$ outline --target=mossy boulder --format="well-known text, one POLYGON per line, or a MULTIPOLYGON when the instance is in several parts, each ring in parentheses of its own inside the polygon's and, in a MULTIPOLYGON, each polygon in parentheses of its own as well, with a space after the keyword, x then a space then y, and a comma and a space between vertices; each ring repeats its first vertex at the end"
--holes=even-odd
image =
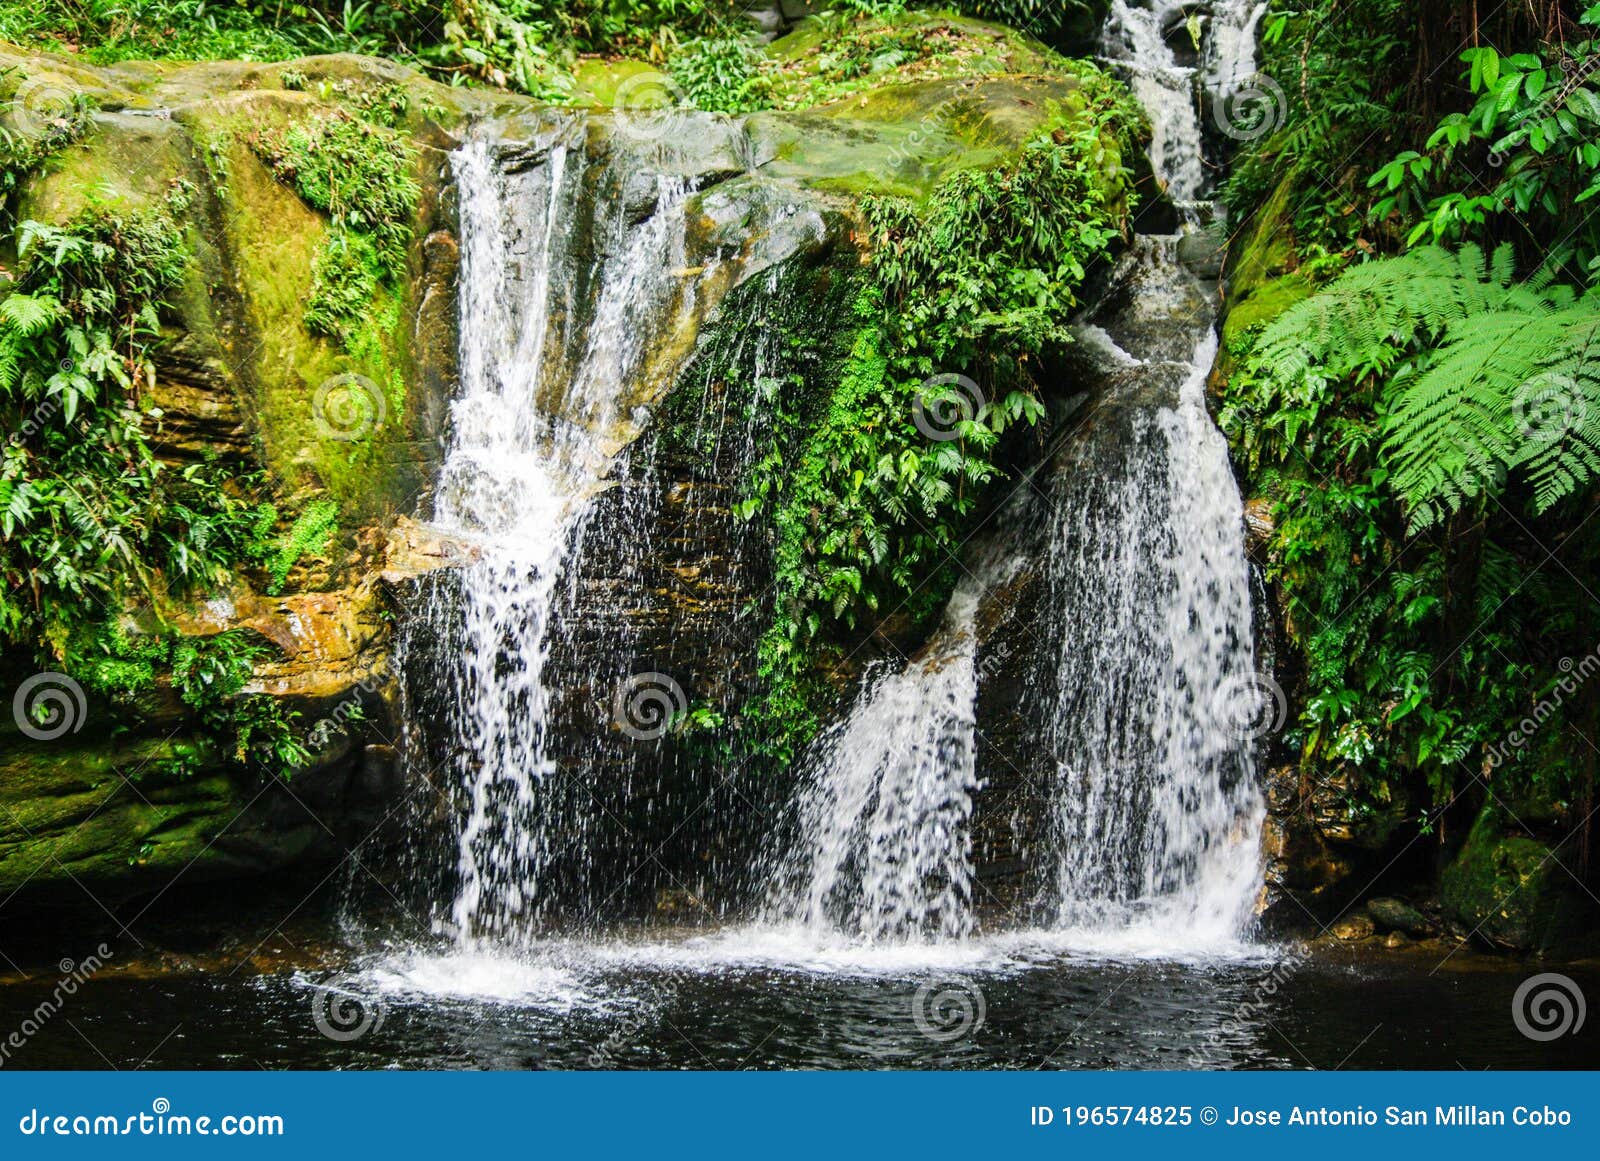
POLYGON ((1509 823, 1492 804, 1481 813, 1461 850, 1440 876, 1440 900, 1446 914, 1482 941, 1499 948, 1527 952, 1567 952, 1595 947, 1600 912, 1572 872, 1576 852, 1574 843, 1555 844, 1512 830, 1509 823))
POLYGON ((1225 271, 1227 294, 1219 357, 1210 379, 1213 387, 1227 382, 1239 350, 1247 343, 1250 332, 1273 321, 1288 308, 1312 294, 1317 286, 1298 269, 1289 200, 1294 184, 1287 178, 1252 219, 1247 229, 1230 249, 1225 271))
POLYGON ((364 838, 392 807, 399 781, 392 753, 370 746, 347 761, 310 771, 290 788, 270 779, 241 780, 218 770, 217 755, 203 742, 182 738, 108 737, 109 715, 91 702, 83 729, 49 742, 35 741, 8 728, 0 734, 0 897, 14 904, 8 913, 34 905, 61 905, 91 909, 112 907, 127 896, 239 877, 312 870, 342 855, 347 845, 364 838))

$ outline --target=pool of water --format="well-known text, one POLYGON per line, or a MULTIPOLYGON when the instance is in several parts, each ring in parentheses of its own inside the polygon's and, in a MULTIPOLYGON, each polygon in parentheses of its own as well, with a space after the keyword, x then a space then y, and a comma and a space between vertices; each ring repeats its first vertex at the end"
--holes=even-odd
MULTIPOLYGON (((1421 944, 1403 952, 1355 952, 1339 947, 1241 947, 1171 961, 1136 942, 1100 947, 1061 934, 1021 933, 963 945, 880 949, 820 945, 784 931, 735 929, 722 932, 626 933, 599 939, 555 939, 512 954, 464 954, 439 945, 392 947, 278 932, 264 944, 183 956, 145 950, 118 955, 63 996, 58 964, 9 973, 0 984, 0 1036, 20 1028, 25 1042, 3 1061, 9 1068, 622 1068, 687 1069, 785 1068, 1589 1068, 1600 1066, 1600 1039, 1591 1023, 1551 1041, 1529 1039, 1513 1017, 1513 1000, 1522 981, 1544 969, 1421 944)), ((1600 995, 1600 964, 1559 967, 1586 996, 1600 995)))

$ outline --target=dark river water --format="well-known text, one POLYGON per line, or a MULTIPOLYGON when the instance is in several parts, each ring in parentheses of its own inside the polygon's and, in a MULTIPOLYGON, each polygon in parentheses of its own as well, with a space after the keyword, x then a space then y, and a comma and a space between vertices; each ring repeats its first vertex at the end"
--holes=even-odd
POLYGON ((194 955, 121 948, 70 995, 62 994, 59 962, 7 973, 0 983, 0 1041, 17 1028, 24 1045, 6 1049, 5 1068, 519 1068, 1053 1068, 1520 1069, 1600 1067, 1600 1036, 1593 1020, 1551 1041, 1534 1040, 1520 1031, 1512 1007, 1519 985, 1539 972, 1560 971, 1587 997, 1600 997, 1600 965, 1532 966, 1436 947, 1357 953, 1344 948, 1268 948, 1189 962, 1084 954, 1045 937, 1014 936, 964 947, 867 951, 808 947, 777 933, 732 932, 549 942, 516 956, 460 955, 441 949, 357 947, 320 933, 194 955))

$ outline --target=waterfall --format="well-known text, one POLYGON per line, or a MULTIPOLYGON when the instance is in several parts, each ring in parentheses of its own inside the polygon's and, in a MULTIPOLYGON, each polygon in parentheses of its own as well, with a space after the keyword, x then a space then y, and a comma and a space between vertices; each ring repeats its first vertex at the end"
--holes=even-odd
POLYGON ((565 596, 562 581, 594 495, 621 440, 616 435, 642 354, 681 290, 687 184, 682 178, 657 177, 653 211, 636 225, 618 204, 599 221, 581 221, 583 153, 556 140, 535 163, 510 172, 493 145, 471 141, 451 156, 460 202, 462 264, 459 282, 461 391, 452 411, 453 440, 440 476, 434 523, 481 544, 481 557, 431 602, 417 630, 453 643, 446 728, 454 742, 454 785, 463 797, 457 836, 458 890, 450 910, 450 927, 461 942, 526 934, 541 908, 540 882, 555 859, 583 850, 593 811, 582 782, 557 770, 548 745, 552 695, 544 673, 565 596), (598 272, 575 269, 573 236, 582 229, 602 232, 598 272))
MULTIPOLYGON (((1057 927, 1098 935, 1131 932, 1153 947, 1205 947, 1229 943, 1248 925, 1259 885, 1263 801, 1256 782, 1253 751, 1264 683, 1256 674, 1242 507, 1225 440, 1206 412, 1205 383, 1217 351, 1213 297, 1178 262, 1178 237, 1137 239, 1114 277, 1129 305, 1104 324, 1136 369, 1120 368, 1093 435, 1060 457, 1048 487, 1053 518, 1047 550, 1049 624, 1046 735, 1054 763, 1054 874, 1046 889, 1045 907, 1057 927)), ((1159 0, 1146 10, 1118 1, 1107 26, 1108 55, 1121 59, 1142 98, 1154 84, 1159 95, 1145 104, 1153 123, 1152 164, 1174 198, 1190 204, 1189 231, 1209 208, 1195 98, 1177 99, 1175 91, 1189 92, 1193 71, 1179 68, 1166 36, 1184 6, 1159 0)), ((1213 94, 1238 84, 1253 71, 1253 31, 1263 5, 1237 0, 1215 6, 1204 76, 1213 94)))
MULTIPOLYGON (((1165 181, 1169 197, 1182 208, 1199 199, 1205 181, 1197 97, 1194 86, 1195 68, 1182 66, 1167 34, 1187 39, 1186 12, 1194 6, 1181 0, 1152 0, 1148 7, 1124 0, 1114 0, 1103 39, 1104 53, 1124 66, 1126 82, 1148 114, 1153 131, 1148 153, 1154 170, 1165 181)), ((1219 11, 1237 5, 1218 4, 1219 11)))
POLYGON ((1105 438, 1083 448, 1092 463, 1066 455, 1048 491, 1055 514, 1047 556, 1054 702, 1044 715, 1049 749, 1056 757, 1054 809, 1056 868, 1049 890, 1055 924, 1090 931, 1139 927, 1157 939, 1190 946, 1226 943, 1246 926, 1258 883, 1262 802, 1254 781, 1250 731, 1257 699, 1247 567, 1243 550, 1240 501, 1223 440, 1204 409, 1204 384, 1217 344, 1207 326, 1183 375, 1175 408, 1136 408, 1101 421, 1118 438, 1121 455, 1105 455, 1105 438))
MULTIPOLYGON (((1254 776, 1251 727, 1259 705, 1241 503, 1224 440, 1205 410, 1205 382, 1217 351, 1213 299, 1178 262, 1179 237, 1137 238, 1112 279, 1126 304, 1119 317, 1089 317, 1080 329, 1113 381, 1127 385, 1126 400, 1112 387, 1087 435, 1064 449, 1034 483, 1045 491, 1044 636, 1030 681, 1046 775, 1046 837, 1032 851, 1044 881, 1036 907, 1055 941, 1168 953, 1233 946, 1249 922, 1259 881, 1263 804, 1254 776)), ((796 829, 779 857, 769 918, 817 934, 877 942, 962 939, 974 931, 971 817, 980 786, 976 615, 984 595, 1005 582, 994 570, 979 569, 962 581, 930 646, 907 664, 873 671, 847 714, 808 753, 794 810, 796 829)), ((1117 0, 1108 19, 1104 45, 1152 117, 1152 165, 1192 231, 1210 215, 1196 77, 1216 92, 1249 76, 1260 3, 1221 2, 1210 20, 1224 40, 1195 46, 1195 67, 1182 65, 1171 43, 1186 18, 1185 4, 1164 0, 1143 7, 1117 0)))
MULTIPOLYGON (((807 750, 786 818, 759 868, 770 885, 760 930, 788 947, 967 948, 987 922, 977 901, 973 820, 987 806, 980 713, 996 594, 1022 583, 1038 596, 1034 651, 1002 649, 1026 668, 1029 779, 1049 837, 1022 851, 1041 886, 1032 911, 1050 938, 1090 945, 1129 934, 1158 954, 1224 947, 1246 928, 1257 886, 1262 808, 1246 724, 1258 705, 1241 507, 1223 439, 1205 411, 1205 379, 1216 352, 1214 295, 1179 262, 1181 237, 1134 239, 1102 304, 1079 321, 1086 353, 1104 364, 1096 416, 1054 448, 998 519, 926 646, 907 662, 869 664, 850 711, 807 750)), ((531 145, 471 141, 452 156, 460 203, 461 387, 435 505, 435 523, 482 546, 478 559, 435 592, 411 630, 442 645, 457 891, 440 925, 468 951, 537 939, 556 884, 588 886, 598 866, 624 852, 603 834, 604 801, 585 781, 588 760, 552 743, 563 706, 595 696, 627 648, 621 623, 567 625, 583 561, 613 560, 625 574, 643 536, 630 507, 596 520, 596 498, 629 470, 649 473, 650 441, 619 459, 642 426, 647 366, 662 350, 681 362, 694 297, 719 257, 685 259, 690 181, 629 171, 637 162, 587 151, 577 123, 542 127, 531 145), (582 674, 557 675, 551 647, 581 647, 582 674)), ((1193 232, 1209 211, 1197 77, 1214 93, 1248 75, 1258 3, 1219 2, 1209 24, 1232 39, 1196 47, 1191 68, 1173 46, 1181 5, 1116 3, 1106 26, 1106 49, 1145 101, 1154 126, 1152 164, 1193 232)), ((756 382, 767 390, 767 342, 752 347, 756 382)))
POLYGON ((976 646, 974 621, 981 587, 967 580, 952 599, 942 627, 921 655, 902 668, 882 667, 865 681, 852 710, 811 748, 793 811, 799 834, 780 860, 769 918, 798 925, 821 937, 838 930, 870 939, 961 938, 972 932, 972 844, 968 826, 978 785, 975 757, 976 646))
POLYGON ((1268 7, 1268 0, 1253 0, 1245 3, 1226 3, 1218 5, 1207 30, 1206 52, 1203 59, 1208 83, 1216 99, 1224 100, 1240 92, 1256 73, 1256 45, 1260 23, 1268 7))

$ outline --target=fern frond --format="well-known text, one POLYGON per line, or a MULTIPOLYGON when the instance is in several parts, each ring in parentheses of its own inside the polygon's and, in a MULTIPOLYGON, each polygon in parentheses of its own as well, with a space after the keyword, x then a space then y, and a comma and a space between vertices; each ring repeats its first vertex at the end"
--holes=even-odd
POLYGON ((1454 252, 1436 245, 1357 267, 1280 316, 1262 335, 1250 363, 1279 382, 1286 397, 1311 402, 1338 380, 1377 372, 1386 378, 1383 448, 1393 487, 1405 504, 1413 529, 1431 525, 1483 494, 1496 494, 1513 472, 1533 487, 1535 511, 1543 512, 1600 476, 1600 296, 1553 284, 1547 273, 1517 283, 1511 247, 1502 245, 1491 258, 1470 244, 1454 252))

